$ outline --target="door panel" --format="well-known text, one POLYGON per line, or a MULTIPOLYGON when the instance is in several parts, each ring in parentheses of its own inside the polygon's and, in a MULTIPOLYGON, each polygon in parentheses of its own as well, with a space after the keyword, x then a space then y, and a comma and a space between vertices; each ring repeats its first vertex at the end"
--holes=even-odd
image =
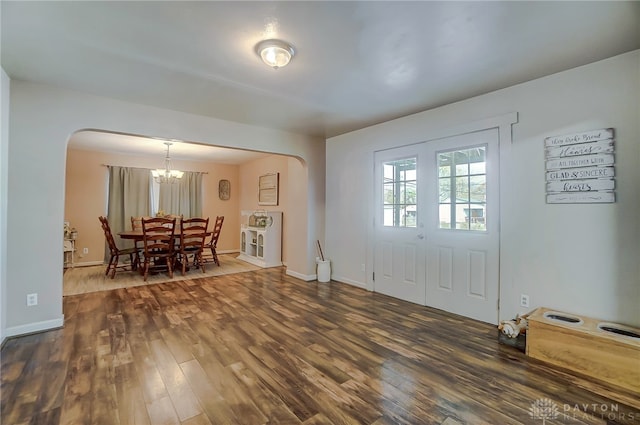
POLYGON ((376 194, 375 199, 376 211, 374 225, 375 230, 374 257, 374 291, 415 303, 424 304, 425 288, 424 236, 419 224, 420 208, 415 196, 417 179, 418 146, 411 146, 387 151, 377 152, 375 156, 376 166, 376 194))
POLYGON ((497 128, 425 143, 425 154, 431 161, 425 184, 428 198, 426 211, 428 215, 425 228, 426 240, 426 305, 491 323, 498 323, 499 252, 498 177, 498 139, 497 128), (442 172, 443 161, 438 161, 438 157, 446 159, 445 163, 451 175, 442 172), (470 159, 474 152, 483 152, 474 159, 470 159))
POLYGON ((497 323, 499 239, 498 136, 497 129, 490 129, 375 153, 375 180, 376 184, 374 234, 374 291, 409 301, 430 306, 491 323, 497 323))

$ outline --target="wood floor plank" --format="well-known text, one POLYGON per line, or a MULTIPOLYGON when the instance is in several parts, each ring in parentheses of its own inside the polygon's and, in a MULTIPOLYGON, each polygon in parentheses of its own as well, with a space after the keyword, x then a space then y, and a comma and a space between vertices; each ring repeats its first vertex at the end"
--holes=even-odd
POLYGON ((180 367, 166 345, 163 340, 153 340, 150 348, 161 377, 166 387, 180 422, 203 413, 199 404, 180 367))
POLYGON ((200 415, 190 418, 182 422, 182 425, 213 425, 212 423, 209 419, 205 414, 200 414, 200 415))
POLYGON ((269 424, 296 425, 302 423, 295 415, 283 402, 280 398, 267 387, 261 379, 250 370, 241 362, 229 366, 238 381, 243 383, 247 395, 259 409, 267 418, 269 424))
POLYGON ((181 363, 194 359, 189 347, 198 341, 196 336, 190 337, 193 333, 191 329, 188 325, 179 325, 177 326, 173 326, 168 329, 162 329, 160 333, 164 341, 174 357, 177 363, 181 363))
POLYGON ((157 399, 147 404, 147 408, 152 425, 180 425, 180 421, 172 404, 170 397, 169 396, 157 399))
POLYGON ((146 405, 134 363, 127 363, 115 367, 115 383, 117 398, 118 417, 121 424, 138 425, 149 425, 151 424, 146 405))
POLYGON ((235 416, 239 418, 242 423, 252 423, 259 424, 266 423, 267 419, 256 406, 251 398, 246 396, 244 388, 236 378, 231 369, 224 366, 210 352, 200 352, 196 357, 200 365, 207 376, 209 381, 216 390, 224 399, 225 403, 229 405, 235 416))
POLYGON ((241 424, 240 419, 236 417, 231 407, 227 404, 222 396, 208 379, 204 370, 196 359, 181 364, 182 369, 194 392, 210 421, 215 424, 241 424))
POLYGON ((274 360, 270 352, 265 349, 265 346, 253 346, 248 348, 248 352, 241 353, 243 363, 255 374, 266 388, 272 393, 276 395, 299 420, 304 421, 318 413, 317 407, 311 395, 303 391, 301 385, 304 384, 296 379, 295 372, 279 369, 279 362, 274 360))
POLYGON ((636 425, 640 414, 639 395, 533 360, 513 348, 498 343, 496 327, 442 311, 405 302, 345 284, 305 282, 292 278, 283 267, 200 279, 189 276, 183 280, 64 297, 65 328, 8 340, 0 352, 0 422, 4 424, 195 425, 317 425, 360 424, 439 425, 447 420, 463 424, 530 424, 539 420, 530 417, 533 403, 544 398, 555 404, 563 416, 546 422, 594 425, 636 425))

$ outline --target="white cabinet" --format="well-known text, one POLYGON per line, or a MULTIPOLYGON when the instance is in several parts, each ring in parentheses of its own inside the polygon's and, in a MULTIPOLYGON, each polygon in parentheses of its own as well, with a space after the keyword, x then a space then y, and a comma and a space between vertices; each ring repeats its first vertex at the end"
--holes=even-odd
POLYGON ((63 239, 63 260, 64 268, 70 267, 74 267, 75 263, 75 239, 63 239))
MULTIPOLYGON (((282 264, 282 212, 276 211, 263 212, 268 216, 267 226, 252 226, 243 220, 240 237, 241 247, 241 252, 237 259, 240 259, 263 268, 281 266, 282 264)), ((249 217, 250 213, 243 211, 243 217, 249 217)))

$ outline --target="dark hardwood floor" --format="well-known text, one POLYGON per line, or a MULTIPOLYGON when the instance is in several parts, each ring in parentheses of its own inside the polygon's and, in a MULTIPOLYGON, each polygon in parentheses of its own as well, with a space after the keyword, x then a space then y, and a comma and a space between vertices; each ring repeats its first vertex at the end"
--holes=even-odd
POLYGON ((640 402, 637 395, 614 389, 527 358, 514 348, 498 344, 496 327, 338 283, 305 282, 286 276, 281 268, 251 272, 64 297, 65 328, 9 340, 2 349, 1 424, 96 424, 100 425, 177 424, 191 425, 326 424, 516 424, 640 424, 640 402))

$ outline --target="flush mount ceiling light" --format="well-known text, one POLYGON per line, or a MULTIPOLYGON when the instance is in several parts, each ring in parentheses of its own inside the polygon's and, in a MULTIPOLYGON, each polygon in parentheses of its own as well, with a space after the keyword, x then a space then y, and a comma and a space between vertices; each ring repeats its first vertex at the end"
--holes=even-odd
POLYGON ((286 66, 295 54, 294 48, 289 44, 283 41, 275 39, 271 39, 262 41, 256 45, 256 53, 261 57, 265 64, 276 69, 286 66))
POLYGON ((160 169, 152 170, 151 172, 154 179, 157 183, 175 183, 179 179, 183 177, 184 172, 177 170, 172 169, 171 164, 171 160, 169 154, 169 149, 172 144, 171 142, 163 142, 167 146, 167 150, 165 160, 165 169, 160 169))

